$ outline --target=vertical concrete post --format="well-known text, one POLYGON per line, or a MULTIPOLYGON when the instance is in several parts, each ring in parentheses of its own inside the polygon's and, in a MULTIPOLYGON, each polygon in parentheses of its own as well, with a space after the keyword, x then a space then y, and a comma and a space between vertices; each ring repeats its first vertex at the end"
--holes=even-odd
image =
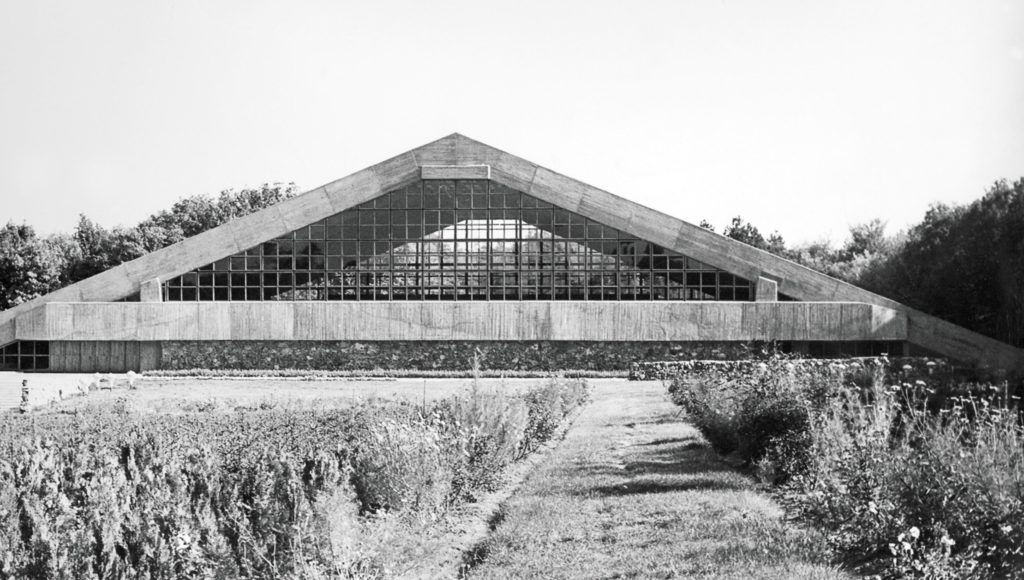
POLYGON ((778 284, 773 280, 763 277, 759 277, 756 284, 755 302, 774 302, 778 301, 778 284))
POLYGON ((140 302, 162 302, 162 290, 159 278, 154 278, 141 283, 140 288, 140 302))

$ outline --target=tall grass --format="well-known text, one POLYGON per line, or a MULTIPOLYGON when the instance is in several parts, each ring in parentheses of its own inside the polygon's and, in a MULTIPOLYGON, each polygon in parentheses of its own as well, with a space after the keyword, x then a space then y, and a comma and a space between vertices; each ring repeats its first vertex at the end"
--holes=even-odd
POLYGON ((17 417, 0 426, 0 578, 165 578, 176 577, 267 578, 378 577, 388 575, 389 565, 382 558, 378 520, 396 526, 408 521, 412 530, 443 515, 446 510, 497 484, 505 467, 528 449, 535 449, 550 431, 528 431, 529 425, 562 419, 587 398, 585 381, 553 379, 518 396, 477 390, 435 404, 367 404, 348 409, 273 408, 233 411, 219 409, 169 416, 136 413, 127 408, 74 414, 17 417))
POLYGON ((470 397, 450 399, 448 411, 453 420, 451 426, 458 431, 458 436, 452 439, 458 443, 454 455, 462 460, 455 464, 459 468, 456 479, 460 489, 471 498, 474 491, 492 491, 500 484, 504 468, 522 456, 521 450, 530 443, 527 430, 530 420, 530 411, 524 398, 509 398, 496 389, 484 389, 477 380, 472 386, 470 397))
MULTIPOLYGON (((149 378, 181 378, 185 379, 198 378, 211 379, 266 378, 291 378, 308 381, 327 381, 339 379, 354 379, 377 378, 391 379, 410 378, 478 378, 482 377, 495 378, 549 378, 553 372, 546 370, 501 369, 394 369, 338 370, 306 369, 217 369, 197 368, 195 369, 163 370, 151 370, 143 372, 143 376, 149 378)), ((568 378, 626 378, 629 374, 628 370, 565 369, 558 371, 557 375, 568 378)))
POLYGON ((786 361, 769 361, 761 374, 734 378, 723 393, 705 396, 708 386, 690 388, 678 380, 673 386, 673 400, 697 412, 692 415, 700 430, 722 439, 732 432, 732 451, 753 462, 774 483, 794 516, 824 531, 837 559, 860 572, 895 578, 995 578, 1024 576, 1024 434, 1015 398, 1007 395, 1007 385, 935 384, 919 378, 912 383, 879 367, 786 376, 786 361), (729 401, 726 415, 708 410, 722 400, 729 401))
POLYGON ((996 577, 1024 574, 1024 433, 1014 408, 997 399, 959 398, 937 412, 929 411, 920 393, 874 385, 869 390, 847 391, 833 399, 812 425, 806 470, 788 484, 789 495, 802 518, 828 531, 833 545, 853 563, 869 571, 879 570, 895 576, 913 575, 937 578, 996 577))

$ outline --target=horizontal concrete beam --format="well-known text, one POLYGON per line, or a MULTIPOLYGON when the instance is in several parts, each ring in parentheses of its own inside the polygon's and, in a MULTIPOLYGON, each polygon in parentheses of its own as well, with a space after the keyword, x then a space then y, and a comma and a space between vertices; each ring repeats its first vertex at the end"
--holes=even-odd
POLYGON ((421 167, 421 178, 425 180, 432 179, 452 180, 457 179, 490 179, 491 175, 491 168, 487 165, 447 165, 443 166, 425 166, 421 167))
POLYGON ((860 303, 632 302, 281 302, 119 303, 49 303, 19 317, 16 324, 18 340, 97 341, 236 340, 506 340, 653 341, 813 341, 907 340, 907 317, 891 309, 860 303))
POLYGON ((459 134, 452 134, 256 213, 234 221, 75 284, 0 313, 0 347, 19 335, 13 320, 45 303, 118 300, 138 290, 147 279, 172 277, 350 207, 421 178, 488 178, 513 188, 751 280, 766 277, 778 283, 778 291, 800 300, 863 303, 900 312, 910 342, 941 354, 980 365, 1024 370, 1024 350, 991 339, 792 262, 627 200, 459 134))
POLYGON ((407 152, 254 213, 244 216, 88 278, 0 313, 0 347, 9 342, 12 321, 25 312, 43 304, 79 300, 101 302, 122 299, 141 289, 142 283, 157 278, 165 280, 231 255, 374 198, 390 190, 420 179, 420 167, 413 153, 407 152))

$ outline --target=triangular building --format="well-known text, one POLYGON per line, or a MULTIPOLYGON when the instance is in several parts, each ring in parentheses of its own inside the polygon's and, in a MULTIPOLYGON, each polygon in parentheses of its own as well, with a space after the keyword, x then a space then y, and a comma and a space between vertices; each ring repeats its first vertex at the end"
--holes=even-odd
POLYGON ((896 302, 567 177, 456 133, 248 216, 236 220, 4 312, 0 312, 0 364, 7 369, 80 372, 204 368, 464 368, 471 357, 482 353, 486 367, 505 369, 620 369, 637 360, 744 356, 752 344, 774 343, 784 349, 819 355, 923 352, 990 367, 1022 369, 1024 351, 914 310, 896 302))

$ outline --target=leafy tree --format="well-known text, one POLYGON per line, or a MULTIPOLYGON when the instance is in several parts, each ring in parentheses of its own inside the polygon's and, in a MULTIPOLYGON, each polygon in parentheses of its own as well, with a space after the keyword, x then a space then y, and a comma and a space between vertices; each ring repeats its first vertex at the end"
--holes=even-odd
POLYGON ((249 214, 295 195, 297 191, 294 184, 266 184, 257 188, 222 191, 217 198, 206 195, 191 196, 175 202, 169 210, 160 211, 133 227, 118 226, 108 230, 82 214, 72 235, 60 235, 38 238, 31 226, 8 223, 0 233, 0 309, 4 309, 96 274, 222 224, 231 219, 249 214))
POLYGON ((743 220, 741 216, 737 216, 732 219, 731 224, 724 228, 723 235, 760 249, 784 256, 786 255, 786 247, 784 239, 777 231, 772 233, 767 239, 762 235, 757 227, 750 223, 743 220))
POLYGON ((1024 346, 1024 209, 1024 178, 1011 185, 1005 180, 996 182, 982 198, 966 206, 933 205, 919 224, 910 229, 888 259, 863 274, 858 282, 868 288, 966 327, 1018 346, 1024 346))
POLYGON ((861 285, 861 279, 869 271, 880 263, 889 258, 893 247, 893 242, 885 233, 885 223, 878 218, 865 223, 851 226, 849 237, 841 248, 836 249, 830 240, 825 239, 794 247, 785 252, 785 257, 811 268, 851 283, 861 285))
MULTIPOLYGON (((966 206, 937 204, 931 206, 919 224, 889 237, 885 231, 885 222, 879 219, 852 226, 847 241, 837 249, 827 239, 787 249, 780 235, 766 237, 752 224, 737 216, 723 231, 726 236, 782 256, 824 273, 886 296, 928 313, 1017 346, 1024 346, 1024 182, 1023 178, 1011 184, 1004 180, 994 183, 983 197, 966 206)), ((705 220, 700 226, 714 230, 705 220)))
POLYGON ((216 199, 208 195, 197 195, 180 199, 168 210, 159 211, 132 228, 118 227, 108 230, 81 215, 74 236, 81 250, 81 259, 71 267, 70 281, 78 281, 205 231, 223 224, 232 219, 252 213, 295 195, 297 186, 290 184, 266 184, 258 188, 222 191, 216 199))
POLYGON ((284 184, 276 183, 274 184, 265 184, 259 188, 238 190, 240 191, 228 190, 222 191, 217 200, 217 206, 225 219, 225 221, 249 214, 294 196, 297 192, 297 186, 293 183, 284 184))
POLYGON ((83 215, 81 215, 73 237, 80 249, 80 258, 72 264, 69 279, 73 281, 81 280, 143 255, 147 251, 139 231, 135 228, 116 227, 112 230, 108 230, 83 215))
POLYGON ((19 225, 9 221, 0 231, 0 310, 6 309, 58 288, 63 284, 62 271, 66 266, 68 261, 74 257, 74 253, 65 251, 56 243, 52 244, 38 237, 31 226, 24 224, 19 225))
POLYGON ((880 219, 876 218, 866 223, 850 226, 850 237, 840 252, 841 260, 852 260, 859 256, 883 253, 889 249, 889 242, 885 234, 886 223, 880 219))
POLYGON ((778 255, 785 256, 787 252, 785 241, 781 235, 777 232, 774 232, 768 237, 766 247, 761 248, 778 255))
POLYGON ((829 239, 822 239, 817 241, 794 247, 788 253, 786 257, 815 270, 834 276, 839 277, 836 266, 838 259, 837 253, 829 239))
POLYGON ((723 235, 733 239, 758 248, 763 248, 766 244, 766 240, 757 227, 750 223, 743 220, 741 216, 737 216, 732 219, 731 223, 724 228, 723 235))
POLYGON ((206 195, 198 195, 180 199, 168 210, 164 210, 143 221, 138 227, 147 229, 153 234, 152 241, 160 245, 151 249, 156 249, 182 240, 225 223, 229 220, 249 214, 296 195, 296 187, 294 183, 284 184, 265 184, 258 188, 222 191, 217 198, 206 195))

